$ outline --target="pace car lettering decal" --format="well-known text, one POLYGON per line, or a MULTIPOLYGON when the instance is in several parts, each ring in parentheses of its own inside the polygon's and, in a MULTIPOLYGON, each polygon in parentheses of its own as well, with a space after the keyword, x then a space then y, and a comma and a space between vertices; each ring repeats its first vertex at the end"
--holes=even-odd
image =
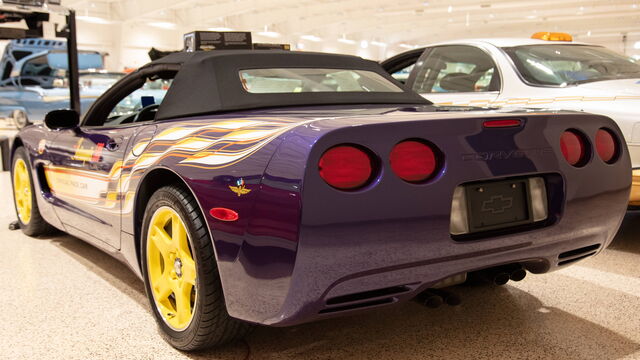
POLYGON ((242 178, 238 180, 237 181, 237 186, 229 186, 230 190, 237 194, 238 197, 247 194, 253 190, 251 190, 246 188, 244 180, 242 178))
POLYGON ((55 196, 68 200, 77 201, 90 204, 103 209, 112 209, 117 212, 116 206, 119 195, 117 189, 119 187, 117 180, 120 175, 122 162, 117 162, 112 168, 109 174, 58 166, 48 165, 44 167, 46 181, 51 193, 55 196), (116 178, 116 182, 111 181, 116 178))
MULTIPOLYGON (((116 163, 108 174, 58 166, 45 166, 45 176, 52 194, 68 200, 89 203, 103 211, 128 213, 132 211, 136 191, 132 187, 132 180, 140 178, 146 170, 164 160, 172 158, 178 160, 176 166, 193 167, 204 169, 219 169, 233 165, 249 157, 279 136, 295 127, 318 120, 289 121, 278 118, 261 117, 249 119, 232 119, 208 124, 187 122, 162 131, 153 138, 139 140, 124 160, 116 163), (123 201, 121 210, 116 206, 119 200, 123 201)), ((75 160, 86 162, 95 162, 100 160, 100 154, 104 145, 85 147, 80 140, 76 145, 75 160)), ((240 178, 236 186, 230 186, 231 190, 239 196, 245 195, 251 192, 240 178)))
MULTIPOLYGON (((492 106, 499 107, 503 106, 528 105, 537 105, 550 104, 556 102, 578 102, 583 101, 588 102, 601 101, 605 101, 640 100, 640 96, 622 96, 600 97, 576 96, 560 96, 562 97, 546 98, 512 98, 505 100, 492 101, 489 99, 476 99, 458 102, 454 101, 436 103, 436 105, 447 106, 492 106)), ((422 94, 424 95, 428 97, 428 94, 422 94)))

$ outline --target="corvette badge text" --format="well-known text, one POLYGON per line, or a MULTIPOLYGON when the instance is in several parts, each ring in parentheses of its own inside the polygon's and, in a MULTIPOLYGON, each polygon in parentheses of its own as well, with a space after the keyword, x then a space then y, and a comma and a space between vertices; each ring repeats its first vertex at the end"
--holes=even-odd
POLYGON ((553 148, 535 148, 533 149, 516 150, 502 151, 503 150, 484 152, 462 154, 462 161, 478 161, 501 160, 515 159, 536 156, 548 155, 553 154, 553 148))

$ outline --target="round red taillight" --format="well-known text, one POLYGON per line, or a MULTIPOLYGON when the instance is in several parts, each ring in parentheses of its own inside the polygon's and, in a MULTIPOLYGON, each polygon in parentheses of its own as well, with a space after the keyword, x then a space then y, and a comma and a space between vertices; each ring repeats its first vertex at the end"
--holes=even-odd
POLYGON ((368 152, 356 146, 350 145, 338 145, 326 151, 320 158, 318 165, 320 175, 325 182, 333 187, 342 190, 353 190, 361 187, 367 184, 371 178, 373 173, 373 161, 368 152))
POLYGON ((421 141, 415 140, 406 140, 395 145, 390 154, 390 165, 395 174, 407 182, 422 182, 432 177, 437 169, 438 163, 436 152, 433 147, 421 141))
POLYGON ((580 166, 584 164, 586 156, 586 145, 582 135, 572 130, 566 130, 561 136, 560 141, 560 145, 561 151, 563 155, 568 163, 574 166, 580 166))
POLYGON ((596 134, 595 140, 595 144, 596 150, 600 158, 606 163, 611 164, 617 160, 618 150, 618 145, 613 134, 609 130, 605 129, 599 129, 596 134))

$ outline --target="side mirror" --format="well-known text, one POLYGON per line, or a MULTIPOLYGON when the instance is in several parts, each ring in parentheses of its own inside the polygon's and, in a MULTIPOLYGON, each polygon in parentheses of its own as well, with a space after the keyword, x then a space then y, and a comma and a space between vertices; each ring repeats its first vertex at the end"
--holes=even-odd
POLYGON ((47 128, 53 130, 58 130, 71 129, 76 128, 79 124, 80 119, 78 114, 75 110, 64 109, 62 110, 55 110, 50 112, 45 115, 44 123, 47 128))

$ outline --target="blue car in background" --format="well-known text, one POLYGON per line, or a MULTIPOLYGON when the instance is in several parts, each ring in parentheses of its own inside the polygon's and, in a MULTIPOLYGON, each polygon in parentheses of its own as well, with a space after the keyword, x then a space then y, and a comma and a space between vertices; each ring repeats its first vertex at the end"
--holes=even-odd
MULTIPOLYGON (((43 120, 45 114, 52 110, 65 108, 69 108, 69 92, 67 74, 68 67, 65 41, 44 39, 15 39, 8 44, 0 61, 0 119, 4 120, 7 125, 21 128, 31 123, 37 123, 43 120)), ((80 51, 78 56, 80 73, 79 77, 82 112, 86 111, 96 98, 122 77, 124 73, 110 72, 104 70, 104 54, 96 51, 80 51)))

